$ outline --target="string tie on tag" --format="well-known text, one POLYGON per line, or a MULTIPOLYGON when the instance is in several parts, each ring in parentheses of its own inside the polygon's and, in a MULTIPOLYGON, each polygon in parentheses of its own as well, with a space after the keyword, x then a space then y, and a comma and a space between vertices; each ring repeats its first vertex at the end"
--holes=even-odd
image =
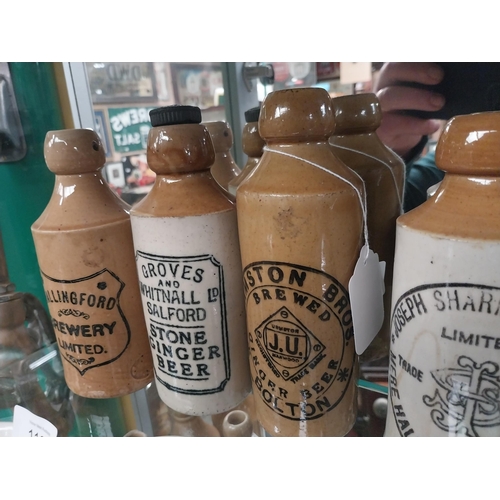
MULTIPOLYGON (((376 161, 380 163, 386 167, 390 171, 394 184, 396 191, 397 196, 400 210, 400 215, 403 214, 403 196, 400 190, 393 170, 389 164, 385 162, 378 158, 361 151, 334 144, 329 143, 332 147, 356 153, 376 161)), ((406 168, 403 168, 403 186, 405 185, 406 179, 406 168)), ((403 160, 401 160, 403 163, 404 166, 403 160)))
POLYGON ((280 154, 309 164, 337 178, 346 183, 353 188, 357 195, 359 200, 362 212, 364 241, 367 251, 364 259, 365 263, 369 253, 369 244, 367 220, 367 213, 366 190, 364 181, 354 170, 350 170, 361 180, 363 187, 363 195, 360 191, 354 184, 340 175, 316 163, 301 157, 275 149, 264 146, 263 150, 269 152, 280 154))

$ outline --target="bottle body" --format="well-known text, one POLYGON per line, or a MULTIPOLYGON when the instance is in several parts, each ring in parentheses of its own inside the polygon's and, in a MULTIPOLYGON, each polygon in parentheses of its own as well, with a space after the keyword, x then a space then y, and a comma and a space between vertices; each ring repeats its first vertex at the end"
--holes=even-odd
POLYGON ((46 297, 63 365, 67 385, 77 395, 88 398, 114 398, 132 393, 145 387, 153 378, 152 361, 139 291, 128 206, 111 191, 98 171, 102 164, 91 156, 101 147, 97 134, 89 130, 70 130, 47 134, 46 155, 48 167, 56 170, 55 188, 47 207, 31 228, 46 297), (50 150, 65 144, 62 151, 50 150), (74 162, 74 154, 79 154, 79 160, 74 162))
POLYGON ((390 320, 396 226, 396 221, 402 212, 402 203, 404 188, 404 162, 380 141, 376 133, 381 121, 380 103, 374 94, 359 94, 332 98, 332 106, 335 112, 336 122, 335 132, 329 140, 332 150, 337 157, 363 179, 367 203, 367 223, 370 247, 386 265, 384 279, 384 321, 378 333, 366 350, 360 356, 360 362, 374 361, 388 356, 390 344, 390 320))
POLYGON ((141 294, 155 370, 157 391, 161 400, 170 408, 185 415, 204 416, 224 412, 240 404, 252 390, 248 364, 241 264, 235 206, 221 191, 210 172, 215 154, 208 130, 201 123, 201 111, 194 107, 166 107, 150 112, 153 125, 148 138, 148 163, 157 174, 155 183, 148 195, 131 209, 132 226, 141 294))
MULTIPOLYGON (((352 321, 347 289, 361 245, 361 208, 355 190, 339 179, 298 159, 285 158, 274 152, 265 151, 258 168, 237 190, 238 219, 246 299, 247 321, 250 362, 257 419, 268 434, 276 436, 342 436, 348 433, 354 423, 356 412, 356 396, 357 358, 354 348, 352 321)), ((318 144, 272 145, 300 158, 306 158, 323 166, 331 166, 334 158, 326 143, 318 144)), ((344 176, 355 184, 359 181, 344 167, 337 165, 344 176)))
POLYGON ((462 239, 451 240, 403 226, 398 224, 396 257, 394 269, 395 277, 404 276, 404 281, 396 279, 393 287, 392 338, 389 369, 390 399, 385 436, 500 436, 500 412, 494 410, 497 404, 488 389, 497 386, 500 373, 499 340, 497 335, 500 310, 500 266, 498 262, 500 242, 473 241, 462 239))
POLYGON ((500 436, 500 413, 498 405, 500 366, 498 323, 500 312, 500 266, 498 259, 500 248, 500 177, 498 140, 500 132, 500 112, 457 116, 448 122, 436 148, 436 164, 446 173, 435 194, 424 203, 400 217, 397 224, 391 323, 391 346, 389 372, 389 403, 386 430, 386 436, 500 436))
POLYGON ((192 415, 209 415, 226 411, 237 405, 248 395, 250 388, 246 343, 243 295, 241 289, 241 265, 235 211, 231 209, 223 212, 187 217, 143 217, 131 215, 143 306, 145 312, 156 375, 156 384, 159 396, 168 406, 181 413, 192 415))

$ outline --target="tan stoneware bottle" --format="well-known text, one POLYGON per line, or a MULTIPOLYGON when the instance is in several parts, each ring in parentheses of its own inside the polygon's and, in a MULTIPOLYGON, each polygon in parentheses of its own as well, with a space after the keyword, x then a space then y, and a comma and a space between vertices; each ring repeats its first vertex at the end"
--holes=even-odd
POLYGON ((212 122, 204 122, 203 124, 209 132, 212 140, 215 153, 215 159, 210 169, 212 176, 228 198, 234 201, 234 197, 229 190, 229 182, 235 178, 240 174, 241 170, 234 160, 231 151, 233 144, 233 133, 228 123, 224 121, 214 121, 212 122))
POLYGON ((168 106, 150 111, 152 127, 148 137, 147 157, 149 166, 157 174, 155 183, 147 196, 132 208, 131 217, 140 288, 154 362, 157 391, 162 401, 173 410, 190 415, 207 416, 232 409, 244 400, 251 390, 246 338, 244 297, 235 205, 219 189, 210 172, 215 154, 208 130, 201 123, 201 109, 191 106, 168 106))
POLYGON ((145 387, 153 378, 153 367, 139 290, 128 205, 113 193, 100 173, 105 161, 105 154, 99 136, 91 129, 70 129, 48 132, 45 139, 44 153, 47 166, 55 175, 54 190, 46 208, 31 228, 46 296, 63 364, 67 385, 77 395, 88 398, 113 398, 129 394, 145 387))
POLYGON ((402 199, 404 187, 404 162, 381 142, 376 132, 381 123, 381 110, 379 101, 375 94, 367 93, 333 98, 332 105, 335 117, 335 131, 329 141, 336 156, 345 164, 359 174, 365 184, 367 200, 367 217, 370 248, 379 255, 379 260, 385 262, 384 322, 377 335, 360 357, 360 362, 369 362, 388 356, 390 343, 390 317, 396 225, 396 220, 402 212, 402 199))
POLYGON ((435 156, 437 166, 446 173, 435 194, 421 205, 400 217, 397 224, 391 323, 391 344, 389 374, 389 404, 385 436, 500 436, 500 332, 500 111, 457 116, 448 122, 438 142, 435 156))
POLYGON ((363 223, 361 203, 362 181, 332 154, 328 141, 334 130, 334 118, 329 93, 319 88, 302 88, 277 91, 269 94, 262 105, 259 121, 260 134, 267 144, 258 167, 237 189, 238 220, 245 288, 250 362, 257 419, 270 436, 345 436, 353 426, 357 412, 356 383, 358 367, 355 349, 348 286, 362 245, 363 223))
POLYGON ((241 183, 255 168, 263 153, 263 149, 265 145, 264 141, 261 137, 258 130, 258 123, 260 112, 260 106, 258 106, 245 111, 245 117, 246 123, 243 129, 242 136, 242 147, 243 151, 247 156, 247 160, 245 165, 237 177, 233 178, 228 184, 228 188, 231 194, 235 197, 237 188, 241 183))

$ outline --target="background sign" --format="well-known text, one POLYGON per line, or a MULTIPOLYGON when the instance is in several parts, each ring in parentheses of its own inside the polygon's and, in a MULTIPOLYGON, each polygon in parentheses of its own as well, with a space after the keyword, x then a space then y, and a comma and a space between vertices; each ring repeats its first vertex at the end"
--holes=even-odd
POLYGON ((94 62, 92 63, 86 63, 86 67, 90 86, 92 94, 92 102, 97 103, 140 102, 154 102, 157 96, 154 69, 153 63, 141 62, 94 62))
POLYGON ((151 127, 149 112, 153 107, 127 107, 125 108, 109 108, 107 109, 113 144, 115 152, 126 153, 146 150, 148 134, 151 127))

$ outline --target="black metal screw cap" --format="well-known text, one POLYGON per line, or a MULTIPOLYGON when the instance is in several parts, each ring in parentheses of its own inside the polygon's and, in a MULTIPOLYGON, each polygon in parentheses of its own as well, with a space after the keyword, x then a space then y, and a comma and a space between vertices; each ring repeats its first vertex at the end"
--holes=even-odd
POLYGON ((259 105, 258 107, 250 108, 249 110, 245 111, 244 116, 247 123, 256 122, 259 120, 260 112, 261 107, 259 105))
POLYGON ((201 123, 202 119, 201 111, 199 107, 186 105, 172 105, 170 106, 162 107, 154 109, 149 112, 150 120, 153 127, 184 124, 197 124, 201 123))

